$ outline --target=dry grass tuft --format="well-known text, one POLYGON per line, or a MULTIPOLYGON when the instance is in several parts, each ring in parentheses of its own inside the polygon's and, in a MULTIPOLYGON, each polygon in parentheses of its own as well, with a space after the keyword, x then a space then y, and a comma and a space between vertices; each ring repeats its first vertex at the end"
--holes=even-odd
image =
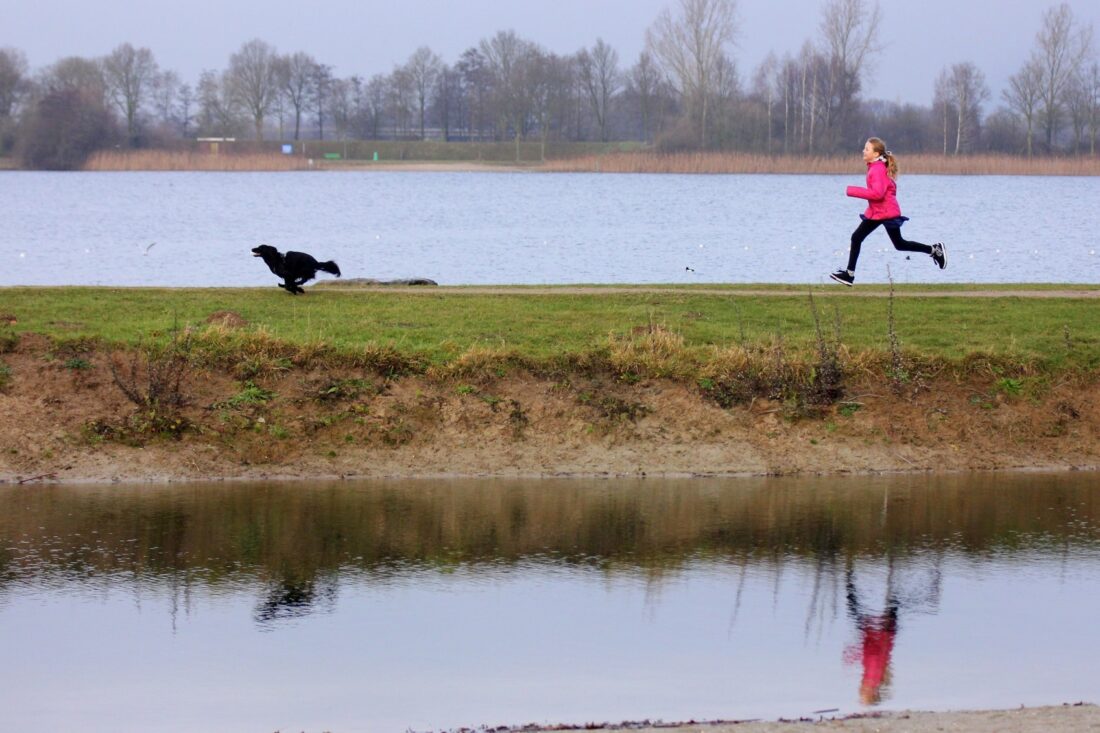
POLYGON ((460 378, 480 383, 487 383, 504 376, 510 371, 517 369, 532 371, 534 364, 513 349, 480 345, 473 345, 446 365, 432 367, 427 372, 429 376, 437 379, 460 378))
POLYGON ((650 323, 646 326, 635 327, 626 335, 609 334, 610 351, 609 355, 611 367, 624 378, 653 377, 685 377, 693 375, 697 370, 697 360, 693 351, 685 347, 684 337, 662 325, 650 323))
POLYGON ((205 319, 206 324, 217 325, 229 329, 238 328, 242 328, 248 325, 248 321, 235 311, 220 310, 213 313, 205 319))

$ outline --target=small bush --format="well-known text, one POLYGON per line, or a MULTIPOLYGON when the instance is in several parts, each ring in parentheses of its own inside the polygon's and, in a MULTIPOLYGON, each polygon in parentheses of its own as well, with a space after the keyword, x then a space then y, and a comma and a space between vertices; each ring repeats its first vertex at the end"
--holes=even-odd
POLYGON ((180 414, 180 410, 191 401, 184 391, 184 383, 189 371, 191 344, 189 337, 180 338, 175 334, 167 346, 133 350, 128 362, 119 355, 112 355, 108 364, 114 383, 138 409, 128 422, 124 429, 137 435, 150 434, 169 434, 177 437, 189 427, 189 423, 180 414))

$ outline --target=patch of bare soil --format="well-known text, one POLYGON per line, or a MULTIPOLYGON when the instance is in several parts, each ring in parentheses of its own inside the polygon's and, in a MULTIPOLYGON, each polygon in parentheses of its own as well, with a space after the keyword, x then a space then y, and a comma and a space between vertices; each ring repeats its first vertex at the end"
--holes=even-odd
MULTIPOLYGON (((2 356, 10 371, 0 395, 0 480, 143 481, 277 477, 303 479, 334 477, 715 475, 803 474, 1036 468, 1093 469, 1100 464, 1100 383, 1066 379, 1017 395, 998 391, 990 378, 961 381, 947 375, 899 397, 881 383, 849 384, 847 402, 810 416, 793 415, 787 405, 762 400, 724 410, 693 385, 657 380, 628 384, 610 377, 574 375, 549 378, 520 373, 463 382, 416 376, 393 380, 355 370, 270 368, 252 374, 245 365, 223 371, 188 372, 178 387, 184 404, 177 410, 139 407, 119 389, 106 352, 55 353, 47 339, 24 335, 14 351, 2 356)), ((144 372, 133 386, 144 389, 144 372)))

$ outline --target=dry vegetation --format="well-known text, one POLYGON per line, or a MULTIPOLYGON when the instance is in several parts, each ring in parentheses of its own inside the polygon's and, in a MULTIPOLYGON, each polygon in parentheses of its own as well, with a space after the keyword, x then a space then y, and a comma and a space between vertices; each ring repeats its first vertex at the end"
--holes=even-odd
POLYGON ((311 168, 309 161, 301 157, 271 153, 234 153, 212 154, 203 152, 147 150, 118 152, 112 151, 102 151, 92 155, 82 169, 86 171, 277 171, 304 170, 311 168))
MULTIPOLYGON (((848 174, 853 170, 853 156, 832 156, 770 155, 735 152, 675 153, 636 152, 632 153, 618 153, 546 162, 540 169, 559 172, 658 173, 735 174, 769 173, 778 174, 848 174)), ((920 154, 899 156, 902 173, 950 175, 1061 175, 1092 176, 1100 175, 1100 157, 1030 158, 1005 155, 983 155, 951 156, 920 154)))
MULTIPOLYGON (((540 164, 524 163, 527 169, 555 172, 738 174, 850 174, 853 169, 853 156, 770 155, 738 152, 678 153, 638 152, 613 152, 550 160, 540 164)), ((225 153, 218 155, 200 152, 147 150, 143 151, 108 151, 94 154, 83 167, 87 171, 276 171, 322 169, 369 170, 373 167, 383 167, 365 160, 324 161, 320 156, 311 160, 299 155, 292 156, 275 153, 225 153)), ((950 175, 1041 175, 1100 176, 1100 157, 1024 157, 1005 155, 979 155, 951 156, 920 154, 900 156, 902 173, 950 175)), ((401 161, 414 162, 420 158, 406 158, 402 154, 401 161)), ((447 159, 461 167, 463 159, 447 159)), ((427 160, 435 160, 442 154, 436 153, 427 160)))

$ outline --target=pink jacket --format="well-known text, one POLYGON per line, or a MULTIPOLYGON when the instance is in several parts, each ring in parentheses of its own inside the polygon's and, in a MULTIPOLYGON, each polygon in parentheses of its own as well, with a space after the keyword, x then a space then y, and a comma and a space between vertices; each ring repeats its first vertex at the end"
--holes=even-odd
POLYGON ((879 159, 867 164, 867 187, 849 186, 846 192, 847 196, 866 199, 870 202, 863 215, 868 219, 875 220, 891 219, 902 215, 896 197, 896 182, 888 177, 886 164, 879 159))

